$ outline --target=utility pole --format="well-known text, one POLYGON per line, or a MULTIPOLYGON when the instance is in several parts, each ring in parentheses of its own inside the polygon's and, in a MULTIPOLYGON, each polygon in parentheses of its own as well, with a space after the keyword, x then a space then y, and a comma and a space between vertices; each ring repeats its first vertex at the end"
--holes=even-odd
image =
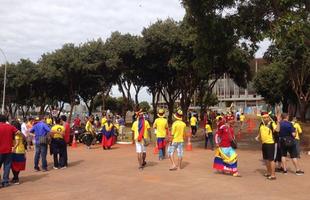
POLYGON ((5 99, 6 89, 6 80, 7 74, 6 76, 7 72, 7 62, 8 64, 7 59, 5 55, 5 54, 1 48, 0 47, 0 51, 3 55, 5 59, 4 70, 4 76, 3 87, 3 91, 2 104, 1 113, 4 114, 5 99))

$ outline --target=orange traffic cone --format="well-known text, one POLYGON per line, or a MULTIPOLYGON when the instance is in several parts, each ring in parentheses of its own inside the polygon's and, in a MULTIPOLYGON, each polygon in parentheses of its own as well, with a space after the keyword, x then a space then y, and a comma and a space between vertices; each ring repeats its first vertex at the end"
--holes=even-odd
POLYGON ((77 144, 76 139, 74 134, 72 144, 72 148, 77 148, 77 144))
POLYGON ((188 141, 186 146, 186 150, 188 151, 192 151, 192 147, 191 140, 192 133, 190 132, 189 131, 188 137, 188 141))
POLYGON ((186 151, 192 151, 192 144, 191 143, 187 143, 186 147, 186 151))
POLYGON ((153 150, 154 155, 155 154, 158 154, 159 152, 158 147, 156 145, 153 150))

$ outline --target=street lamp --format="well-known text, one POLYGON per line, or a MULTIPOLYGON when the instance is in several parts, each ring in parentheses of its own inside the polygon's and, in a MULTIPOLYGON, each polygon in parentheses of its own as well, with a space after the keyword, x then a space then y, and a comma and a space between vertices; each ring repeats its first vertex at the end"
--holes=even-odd
POLYGON ((0 51, 4 57, 5 61, 4 68, 4 76, 3 89, 3 93, 2 104, 1 113, 4 114, 5 97, 6 89, 6 81, 7 65, 7 59, 2 49, 0 47, 0 51))

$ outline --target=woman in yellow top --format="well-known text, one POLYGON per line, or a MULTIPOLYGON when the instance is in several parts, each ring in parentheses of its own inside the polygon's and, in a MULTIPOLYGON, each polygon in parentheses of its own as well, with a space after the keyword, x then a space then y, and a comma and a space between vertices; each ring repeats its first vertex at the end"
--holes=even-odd
POLYGON ((208 140, 209 142, 210 140, 211 149, 213 152, 214 148, 214 140, 213 136, 212 125, 211 120, 208 120, 205 126, 205 149, 207 149, 208 140))
POLYGON ((56 118, 55 121, 56 124, 51 128, 51 138, 52 138, 50 147, 50 151, 53 156, 54 164, 54 169, 65 168, 65 157, 66 143, 64 139, 65 130, 64 126, 63 126, 60 124, 61 122, 60 118, 56 118))
POLYGON ((172 125, 172 129, 171 133, 172 137, 172 141, 171 144, 168 149, 169 158, 171 162, 172 165, 169 170, 180 170, 181 168, 182 160, 183 156, 183 152, 184 140, 186 124, 182 121, 183 113, 181 110, 178 110, 174 117, 176 120, 172 125), (175 150, 177 150, 178 156, 178 163, 176 166, 174 159, 174 154, 175 150))
POLYGON ((166 118, 164 118, 165 114, 165 110, 163 109, 159 109, 158 113, 158 117, 155 121, 153 125, 153 127, 155 130, 155 134, 157 138, 157 147, 159 150, 159 160, 163 160, 165 158, 166 142, 166 138, 168 126, 168 123, 166 118))
POLYGON ((25 170, 26 162, 25 149, 24 142, 24 138, 22 134, 20 133, 14 136, 14 145, 12 148, 12 163, 11 167, 13 175, 12 183, 15 184, 19 184, 19 172, 25 170))

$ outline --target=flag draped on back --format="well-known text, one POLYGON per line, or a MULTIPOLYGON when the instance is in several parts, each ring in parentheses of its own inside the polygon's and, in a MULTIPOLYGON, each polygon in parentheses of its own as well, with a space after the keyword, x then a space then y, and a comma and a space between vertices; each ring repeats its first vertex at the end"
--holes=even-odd
POLYGON ((139 118, 138 121, 138 132, 139 134, 138 139, 139 143, 142 139, 145 131, 145 121, 143 117, 141 118, 139 118))

